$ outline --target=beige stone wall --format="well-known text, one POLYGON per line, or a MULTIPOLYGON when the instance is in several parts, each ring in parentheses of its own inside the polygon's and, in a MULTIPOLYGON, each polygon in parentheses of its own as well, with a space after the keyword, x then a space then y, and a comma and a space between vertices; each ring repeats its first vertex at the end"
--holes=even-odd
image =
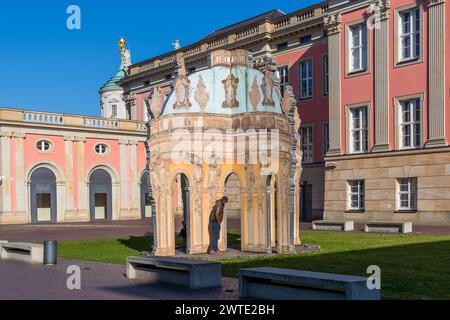
MULTIPOLYGON (((325 178, 325 172, 324 165, 319 163, 319 164, 310 165, 306 165, 302 168, 301 172, 300 181, 300 185, 307 184, 312 184, 312 218, 315 220, 322 219, 323 215, 324 207, 324 200, 325 178)), ((302 208, 302 204, 300 204, 300 208, 302 208)), ((302 200, 300 198, 300 203, 302 200)))
POLYGON ((393 152, 383 155, 369 155, 349 157, 327 158, 328 162, 336 163, 336 169, 327 169, 325 173, 325 205, 324 218, 329 220, 338 219, 348 219, 360 222, 367 221, 412 221, 416 224, 423 225, 450 225, 450 147, 430 150, 420 150, 404 152, 393 152), (398 212, 396 206, 396 178, 417 178, 417 212, 398 212), (348 195, 347 190, 347 180, 353 180, 360 179, 365 180, 365 211, 356 213, 346 212, 348 195))

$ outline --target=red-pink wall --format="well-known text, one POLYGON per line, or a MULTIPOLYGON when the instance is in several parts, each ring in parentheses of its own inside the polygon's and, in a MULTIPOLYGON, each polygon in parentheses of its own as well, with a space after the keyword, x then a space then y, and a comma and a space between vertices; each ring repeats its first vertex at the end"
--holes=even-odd
MULTIPOLYGON (((85 166, 86 170, 90 170, 94 166, 98 164, 107 164, 114 168, 119 175, 120 169, 120 154, 118 141, 116 140, 99 139, 87 138, 85 145, 85 166), (107 144, 109 148, 109 152, 105 155, 99 155, 95 153, 94 146, 99 143, 103 143, 107 144)), ((120 177, 115 177, 118 179, 120 177)))
POLYGON ((274 58, 278 66, 288 65, 289 71, 289 84, 293 87, 294 93, 298 102, 299 113, 302 125, 310 124, 314 124, 314 138, 315 140, 314 161, 317 162, 323 161, 323 122, 328 121, 328 96, 323 96, 323 70, 322 61, 323 55, 328 54, 328 45, 325 43, 291 52, 280 54, 274 58), (299 100, 299 73, 298 62, 303 59, 312 58, 313 62, 313 98, 306 100, 299 100))
MULTIPOLYGON (((424 10, 423 21, 423 36, 422 51, 423 57, 422 62, 417 63, 400 67, 394 67, 394 19, 395 9, 416 2, 409 0, 396 0, 391 3, 391 13, 389 21, 389 108, 389 140, 392 150, 395 146, 395 131, 393 99, 401 96, 424 93, 424 110, 423 114, 424 142, 428 141, 428 40, 427 35, 428 15, 426 10, 424 10)), ((340 56, 341 60, 341 133, 342 149, 345 153, 346 147, 346 137, 345 106, 357 103, 370 102, 371 106, 371 138, 369 144, 369 149, 374 145, 375 122, 374 112, 376 107, 374 99, 374 55, 374 34, 373 30, 368 30, 368 37, 370 54, 369 55, 369 73, 351 77, 346 77, 346 60, 347 54, 345 50, 345 24, 362 19, 365 17, 367 7, 342 14, 342 22, 343 26, 341 34, 340 56)))
POLYGON ((26 137, 24 141, 24 156, 25 170, 28 170, 32 167, 41 162, 51 162, 57 165, 62 172, 65 173, 65 154, 64 137, 62 136, 41 135, 33 134, 26 134, 26 137), (42 139, 50 141, 52 145, 52 148, 50 152, 39 152, 36 147, 37 142, 42 139))

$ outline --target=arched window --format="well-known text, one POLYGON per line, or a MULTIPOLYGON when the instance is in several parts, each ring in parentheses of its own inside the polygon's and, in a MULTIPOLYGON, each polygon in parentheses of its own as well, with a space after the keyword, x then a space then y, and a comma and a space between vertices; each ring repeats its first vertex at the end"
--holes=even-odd
POLYGON ((107 145, 103 143, 100 143, 95 146, 95 152, 100 155, 104 155, 108 153, 108 147, 107 145))
POLYGON ((51 142, 47 140, 39 140, 36 144, 36 148, 41 152, 49 152, 51 150, 52 146, 51 142))

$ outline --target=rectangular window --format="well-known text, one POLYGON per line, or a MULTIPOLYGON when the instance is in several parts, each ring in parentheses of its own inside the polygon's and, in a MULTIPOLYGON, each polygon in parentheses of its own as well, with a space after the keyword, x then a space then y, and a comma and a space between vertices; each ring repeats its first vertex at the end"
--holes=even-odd
POLYGON ((300 98, 303 99, 311 98, 313 94, 313 70, 312 59, 307 59, 309 60, 300 61, 300 98))
POLYGON ((350 111, 350 149, 351 153, 360 153, 368 151, 368 111, 367 107, 351 108, 350 111))
POLYGON ((420 147, 421 143, 421 113, 420 100, 418 97, 417 99, 407 100, 400 102, 401 107, 399 119, 400 119, 400 133, 401 139, 400 138, 401 148, 416 148, 420 147))
POLYGON ((323 124, 323 152, 324 156, 325 156, 329 149, 329 123, 327 122, 323 124))
POLYGON ((400 48, 399 52, 400 56, 398 60, 403 61, 413 60, 419 58, 420 54, 420 12, 418 8, 400 13, 400 24, 399 28, 400 32, 399 46, 400 48))
POLYGON ((302 162, 306 163, 310 163, 314 161, 314 157, 313 132, 313 127, 311 126, 305 126, 300 129, 301 139, 301 148, 302 146, 303 157, 302 162))
POLYGON ((417 178, 398 178, 397 181, 397 196, 398 210, 405 210, 412 211, 416 210, 417 206, 417 178))
POLYGON ((300 44, 304 44, 310 42, 312 40, 312 36, 310 35, 306 35, 308 36, 304 36, 300 38, 300 44))
POLYGON ((365 24, 359 24, 350 27, 349 30, 350 39, 349 44, 349 72, 358 72, 367 70, 367 29, 365 24))
POLYGON ((324 55, 323 58, 323 67, 322 65, 323 71, 323 93, 324 95, 328 95, 329 93, 329 62, 328 55, 324 55))
POLYGON ((277 44, 277 49, 280 50, 284 49, 288 47, 288 42, 285 42, 277 44))
POLYGON ((364 180, 354 180, 352 181, 348 181, 348 189, 349 199, 348 206, 349 210, 364 210, 364 201, 365 199, 364 194, 365 190, 364 185, 364 180))
POLYGON ((282 96, 284 96, 284 92, 287 85, 288 85, 289 79, 289 71, 288 66, 283 66, 279 68, 278 69, 280 81, 280 88, 282 96))
POLYGON ((113 104, 112 107, 112 117, 117 117, 117 105, 113 104))

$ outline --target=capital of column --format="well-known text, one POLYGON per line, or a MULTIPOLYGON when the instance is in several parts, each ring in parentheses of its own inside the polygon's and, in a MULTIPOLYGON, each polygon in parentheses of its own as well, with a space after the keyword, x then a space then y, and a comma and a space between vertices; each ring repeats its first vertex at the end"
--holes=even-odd
POLYGON ((424 4, 424 6, 429 7, 435 6, 436 5, 440 5, 445 3, 445 0, 423 0, 424 4))
POLYGON ((341 32, 342 28, 341 19, 341 14, 339 13, 334 13, 336 14, 331 14, 325 17, 324 18, 324 27, 328 35, 329 35, 341 32))
POLYGON ((375 14, 377 20, 384 20, 389 19, 390 15, 390 0, 374 0, 370 5, 370 9, 373 14, 375 14))

